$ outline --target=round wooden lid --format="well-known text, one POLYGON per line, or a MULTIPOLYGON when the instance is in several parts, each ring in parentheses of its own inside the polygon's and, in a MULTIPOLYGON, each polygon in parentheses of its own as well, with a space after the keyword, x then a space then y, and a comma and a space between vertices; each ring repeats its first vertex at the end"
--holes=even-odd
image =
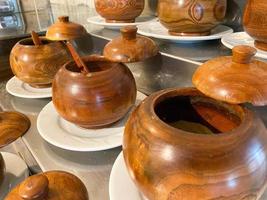
POLYGON ((137 35, 137 28, 134 26, 127 26, 121 29, 121 36, 118 37, 109 42, 105 47, 103 53, 106 58, 114 62, 119 62, 126 63, 142 61, 146 59, 157 55, 159 52, 158 48, 154 41, 151 39, 143 36, 137 35))
POLYGON ((28 117, 21 113, 17 112, 0 112, 0 148, 5 146, 11 143, 17 139, 25 134, 30 127, 31 124, 29 119, 28 118, 28 117))
POLYGON ((73 175, 69 173, 61 171, 50 171, 40 174, 34 175, 28 178, 20 184, 13 189, 7 196, 5 200, 52 200, 60 199, 69 200, 88 200, 88 194, 85 186, 80 179, 73 175))
POLYGON ((50 40, 62 41, 65 40, 70 40, 82 37, 88 35, 87 31, 86 30, 82 25, 72 22, 69 21, 69 17, 67 16, 60 16, 58 19, 58 21, 48 28, 48 29, 46 33, 46 38, 50 40))
POLYGON ((260 106, 267 105, 267 64, 261 61, 255 60, 253 56, 257 53, 255 48, 249 46, 241 45, 233 48, 233 56, 223 57, 219 57, 211 60, 205 63, 198 68, 193 76, 192 80, 197 89, 206 95, 212 98, 234 104, 246 103, 247 102, 254 104, 252 105, 260 106))

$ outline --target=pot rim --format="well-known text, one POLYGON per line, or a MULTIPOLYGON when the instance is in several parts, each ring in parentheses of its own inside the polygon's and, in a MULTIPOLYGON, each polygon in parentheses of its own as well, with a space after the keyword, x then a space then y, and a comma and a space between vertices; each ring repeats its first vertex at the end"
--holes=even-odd
POLYGON ((35 46, 31 37, 25 38, 19 41, 18 42, 17 44, 26 48, 31 48, 36 49, 44 47, 51 46, 55 44, 58 44, 59 42, 60 41, 56 41, 50 40, 43 36, 39 37, 41 41, 45 41, 49 42, 46 44, 36 45, 35 46), (31 41, 33 44, 31 45, 23 44, 21 43, 25 42, 27 41, 31 41))

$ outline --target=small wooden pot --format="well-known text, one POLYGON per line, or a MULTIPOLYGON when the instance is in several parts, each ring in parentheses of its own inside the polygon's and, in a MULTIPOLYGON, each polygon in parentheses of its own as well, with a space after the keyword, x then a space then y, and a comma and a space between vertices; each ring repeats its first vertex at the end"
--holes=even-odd
POLYGON ((95 0, 95 6, 96 10, 102 17, 106 19, 106 22, 115 23, 130 23, 135 21, 135 18, 139 16, 142 12, 144 8, 144 4, 145 4, 144 0, 122 0, 124 1, 118 0, 95 0))
POLYGON ((4 179, 5 169, 5 165, 4 160, 0 152, 0 188, 2 184, 4 179))
POLYGON ((254 39, 255 39, 255 46, 259 49, 266 51, 267 51, 267 28, 266 30, 267 23, 267 16, 266 14, 267 10, 267 6, 266 1, 258 0, 247 0, 247 2, 244 13, 243 20, 243 25, 246 32, 254 39))
POLYGON ((147 199, 154 200, 181 199, 191 200, 208 199, 257 199, 261 196, 267 182, 267 131, 262 121, 251 111, 242 106, 225 103, 207 97, 196 89, 190 88, 177 89, 165 90, 152 94, 142 103, 133 112, 127 122, 124 135, 123 148, 124 157, 130 176, 147 199), (208 128, 213 133, 210 133, 201 126, 208 128))
POLYGON ((86 74, 81 73, 73 61, 64 65, 57 73, 53 82, 52 93, 54 105, 61 117, 79 126, 86 128, 100 128, 111 124, 122 118, 134 104, 136 99, 136 85, 132 74, 128 68, 123 64, 110 62, 103 57, 95 55, 83 57, 83 60, 90 70, 90 73, 86 74))
POLYGON ((34 87, 41 88, 46 87, 50 87, 53 79, 59 68, 65 63, 71 59, 68 52, 62 43, 58 42, 53 42, 48 40, 44 38, 40 38, 43 44, 35 46, 33 43, 32 39, 28 38, 29 39, 24 39, 18 42, 13 48, 10 55, 10 62, 11 68, 15 76, 24 82, 29 84, 34 87))
POLYGON ((227 0, 185 0, 181 1, 173 0, 159 0, 158 7, 158 13, 161 24, 166 27, 171 35, 188 36, 209 35, 211 30, 216 26, 221 23, 225 16, 226 10, 227 0))

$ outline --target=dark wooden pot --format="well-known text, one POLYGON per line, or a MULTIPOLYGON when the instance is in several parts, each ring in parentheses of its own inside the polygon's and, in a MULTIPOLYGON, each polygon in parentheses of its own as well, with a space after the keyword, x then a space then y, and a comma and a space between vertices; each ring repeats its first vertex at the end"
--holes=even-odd
POLYGON ((169 31, 170 35, 186 35, 190 36, 195 35, 209 35, 211 30, 217 25, 221 23, 225 16, 226 12, 226 8, 227 0, 185 0, 181 1, 173 0, 159 0, 158 5, 158 14, 160 21, 169 31))
POLYGON ((102 17, 106 19, 107 22, 112 22, 117 23, 121 22, 126 23, 134 22, 136 17, 138 17, 142 12, 144 8, 144 4, 145 4, 144 0, 122 0, 124 1, 118 0, 95 0, 95 6, 96 10, 102 17))
POLYGON ((245 30, 251 37, 255 39, 255 46, 260 49, 266 51, 267 51, 267 28, 266 30, 267 22, 267 16, 266 14, 267 10, 267 6, 266 1, 258 0, 247 0, 247 2, 244 13, 243 20, 243 25, 245 30))
POLYGON ((91 71, 91 73, 87 74, 82 74, 73 62, 70 62, 64 65, 58 72, 55 77, 52 88, 53 102, 56 109, 63 118, 79 126, 86 128, 97 128, 109 125, 117 121, 123 117, 135 103, 137 91, 135 81, 131 72, 125 65, 111 62, 100 56, 93 55, 91 56, 84 57, 83 60, 91 71))
POLYGON ((58 42, 54 42, 47 40, 43 38, 41 40, 44 45, 40 45, 34 46, 32 39, 28 38, 29 39, 24 39, 18 42, 13 48, 10 55, 10 65, 14 75, 22 81, 29 84, 34 87, 47 87, 51 86, 52 81, 55 75, 59 69, 65 63, 71 59, 68 52, 62 43, 58 42))
POLYGON ((224 103, 208 98, 192 87, 183 89, 170 89, 154 93, 141 103, 131 115, 127 122, 124 135, 123 148, 124 158, 131 177, 141 192, 150 200, 160 200, 181 199, 185 200, 216 199, 224 200, 229 199, 241 200, 246 199, 259 199, 265 187, 267 178, 267 164, 266 160, 267 144, 267 133, 263 122, 251 111, 241 106, 224 103), (193 125, 189 126, 183 125, 176 129, 177 120, 183 120, 204 125, 212 130, 213 134, 204 133, 203 129, 192 130, 198 126, 193 125))
POLYGON ((2 156, 0 152, 0 188, 2 184, 4 179, 5 169, 5 164, 2 156))

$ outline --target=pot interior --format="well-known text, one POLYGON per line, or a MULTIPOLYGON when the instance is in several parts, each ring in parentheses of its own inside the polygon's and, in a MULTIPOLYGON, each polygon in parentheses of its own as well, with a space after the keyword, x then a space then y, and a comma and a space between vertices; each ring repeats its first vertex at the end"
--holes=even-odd
MULTIPOLYGON (((28 38, 27 39, 21 40, 19 43, 19 44, 27 46, 35 46, 32 39, 28 38)), ((40 38, 41 41, 43 45, 48 45, 46 44, 54 43, 54 41, 51 41, 44 38, 40 38)))
MULTIPOLYGON (((86 62, 84 62, 89 69, 90 72, 98 72, 105 71, 109 69, 114 66, 115 63, 113 63, 106 61, 87 61, 83 60, 86 62)), ((81 68, 78 68, 76 64, 73 62, 70 63, 70 64, 66 66, 66 69, 72 72, 81 73, 81 68)))
MULTIPOLYGON (((155 104, 154 109, 155 113, 161 120, 169 125, 182 130, 193 133, 202 134, 218 134, 231 131, 236 128, 241 124, 243 113, 240 112, 244 109, 234 109, 235 105, 230 105, 226 103, 219 102, 215 100, 201 96, 172 96, 164 99, 155 104)), ((240 108, 242 107, 237 105, 236 104, 236 108, 240 108)))

